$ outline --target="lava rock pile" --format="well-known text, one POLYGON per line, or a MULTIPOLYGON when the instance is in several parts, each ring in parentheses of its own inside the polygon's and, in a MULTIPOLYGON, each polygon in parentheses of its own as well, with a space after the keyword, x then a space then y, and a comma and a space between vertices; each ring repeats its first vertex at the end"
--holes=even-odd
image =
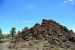
POLYGON ((21 42, 22 41, 26 42, 24 41, 37 40, 41 40, 48 41, 49 44, 51 44, 47 46, 51 47, 55 47, 66 48, 70 48, 74 47, 73 44, 74 46, 75 38, 75 33, 71 30, 67 29, 66 27, 61 25, 55 21, 51 20, 52 19, 49 20, 43 19, 41 24, 36 23, 34 26, 29 29, 25 31, 23 31, 17 35, 18 36, 14 38, 11 42, 12 43, 16 43, 14 44, 21 42))

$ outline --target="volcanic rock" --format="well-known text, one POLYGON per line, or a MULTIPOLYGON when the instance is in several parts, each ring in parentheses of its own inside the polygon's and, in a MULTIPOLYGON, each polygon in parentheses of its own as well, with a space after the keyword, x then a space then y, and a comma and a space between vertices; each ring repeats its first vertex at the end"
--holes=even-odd
POLYGON ((75 40, 75 33, 71 30, 70 30, 66 27, 61 25, 55 21, 54 21, 50 19, 49 20, 43 19, 41 24, 36 23, 34 26, 29 29, 25 31, 23 31, 16 36, 11 42, 12 45, 12 42, 16 44, 15 45, 18 43, 22 42, 23 40, 23 42, 32 41, 33 43, 33 40, 38 40, 38 42, 33 45, 35 45, 41 42, 42 40, 43 46, 45 49, 44 45, 45 46, 49 48, 57 47, 64 48, 73 48, 74 46, 73 47, 75 40), (47 41, 47 43, 46 43, 47 44, 43 43, 44 41, 45 43, 47 41))

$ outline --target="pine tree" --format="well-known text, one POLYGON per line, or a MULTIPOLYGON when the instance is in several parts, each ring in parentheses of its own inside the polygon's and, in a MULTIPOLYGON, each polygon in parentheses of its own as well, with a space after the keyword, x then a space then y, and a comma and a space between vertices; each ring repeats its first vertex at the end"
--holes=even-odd
POLYGON ((24 31, 28 30, 28 27, 26 27, 21 30, 24 31))
POLYGON ((13 26, 10 32, 11 36, 14 37, 16 32, 16 28, 14 27, 13 26))
POLYGON ((3 38, 2 29, 0 29, 0 39, 2 39, 3 38))

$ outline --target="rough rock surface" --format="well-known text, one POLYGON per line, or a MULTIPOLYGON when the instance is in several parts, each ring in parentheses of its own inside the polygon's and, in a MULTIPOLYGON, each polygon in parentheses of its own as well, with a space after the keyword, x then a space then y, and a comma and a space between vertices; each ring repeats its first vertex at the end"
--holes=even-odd
MULTIPOLYGON (((50 19, 50 20, 43 19, 41 24, 36 23, 32 28, 28 29, 29 30, 23 31, 17 35, 17 37, 16 37, 11 41, 11 45, 10 48, 12 48, 12 47, 16 47, 16 45, 19 46, 17 45, 19 43, 20 44, 21 42, 29 42, 29 41, 32 41, 32 44, 29 45, 34 46, 37 44, 39 46, 38 43, 41 43, 41 41, 44 41, 42 42, 43 45, 41 46, 45 48, 41 50, 46 50, 50 48, 55 48, 55 47, 58 47, 58 48, 65 48, 66 50, 67 48, 73 48, 74 47, 74 42, 75 42, 75 35, 73 31, 66 28, 65 26, 63 26, 58 23, 50 19), (34 40, 37 40, 37 42, 34 42, 34 45, 33 42, 34 40), (43 43, 47 41, 47 43, 43 43), (46 48, 48 48, 46 49, 46 48)), ((31 42, 30 42, 31 43, 31 42)), ((28 45, 27 45, 28 46, 28 45)), ((36 50, 36 49, 35 50, 36 50)), ((39 50, 39 49, 38 50, 39 50)))

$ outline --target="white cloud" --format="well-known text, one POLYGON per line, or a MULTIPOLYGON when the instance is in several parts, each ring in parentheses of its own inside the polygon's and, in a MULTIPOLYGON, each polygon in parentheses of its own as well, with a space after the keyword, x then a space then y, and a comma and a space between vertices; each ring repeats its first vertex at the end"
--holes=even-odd
POLYGON ((31 23, 31 21, 29 20, 24 20, 25 23, 31 23))
POLYGON ((62 2, 65 4, 69 4, 74 5, 75 4, 75 0, 66 0, 62 2))
POLYGON ((67 1, 62 2, 65 3, 67 3, 67 1))
POLYGON ((70 0, 68 1, 72 1, 74 0, 70 0))
POLYGON ((34 4, 31 5, 27 5, 26 7, 27 9, 31 9, 37 6, 34 4))

